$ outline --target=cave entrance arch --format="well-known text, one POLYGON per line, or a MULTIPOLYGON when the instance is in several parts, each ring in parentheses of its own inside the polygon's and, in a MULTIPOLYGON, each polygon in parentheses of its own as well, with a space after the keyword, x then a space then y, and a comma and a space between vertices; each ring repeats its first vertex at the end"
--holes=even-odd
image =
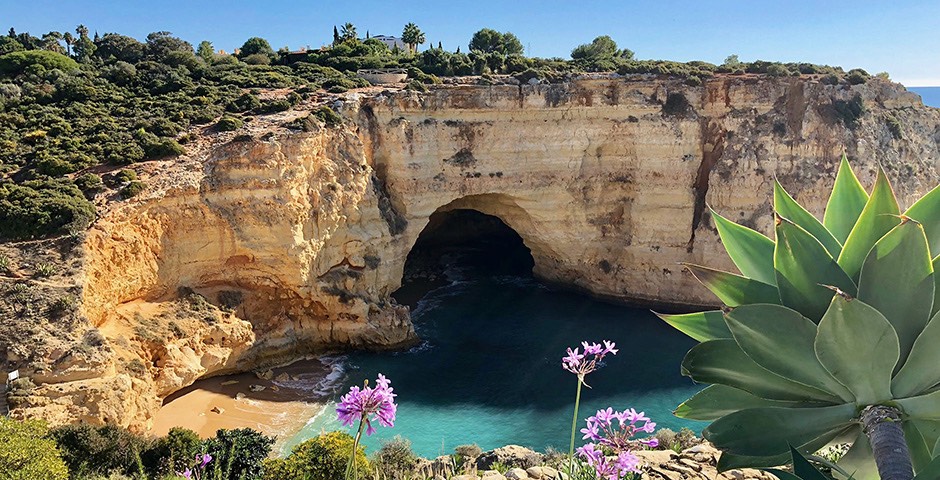
POLYGON ((427 290, 454 280, 461 275, 472 277, 499 275, 532 276, 535 263, 533 253, 523 236, 502 218, 509 217, 519 222, 521 210, 517 207, 499 209, 489 195, 461 199, 439 208, 429 216, 427 223, 419 234, 407 256, 403 271, 402 286, 394 295, 399 302, 413 305, 427 290))

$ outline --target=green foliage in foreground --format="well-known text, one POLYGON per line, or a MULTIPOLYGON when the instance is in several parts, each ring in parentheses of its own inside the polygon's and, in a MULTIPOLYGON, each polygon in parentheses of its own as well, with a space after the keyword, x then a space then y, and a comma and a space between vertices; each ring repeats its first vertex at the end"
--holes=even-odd
MULTIPOLYGON (((336 431, 322 434, 293 447, 291 455, 284 459, 270 459, 264 462, 265 473, 264 480, 332 480, 344 478, 348 461, 351 455, 354 442, 353 437, 344 432, 336 431)), ((365 455, 363 446, 359 446, 356 455, 356 463, 360 473, 360 478, 364 478, 369 470, 369 463, 365 455)))
POLYGON ((216 437, 206 440, 203 448, 215 459, 206 466, 206 478, 225 480, 259 480, 263 478, 264 472, 262 464, 267 457, 275 440, 249 428, 242 428, 233 430, 218 430, 216 437))
POLYGON ((64 480, 68 478, 68 471, 54 440, 48 437, 48 429, 44 423, 36 420, 18 421, 4 417, 0 417, 0 464, 0 480, 33 480, 37 479, 58 480, 64 480))
POLYGON ((868 406, 883 405, 900 409, 903 431, 915 471, 923 471, 940 452, 940 317, 940 299, 935 300, 935 291, 940 288, 934 267, 940 259, 940 186, 902 213, 885 173, 881 170, 870 194, 863 189, 844 157, 822 222, 793 200, 778 182, 774 185, 775 241, 712 213, 720 238, 741 275, 689 264, 690 271, 728 307, 724 310, 661 317, 699 342, 683 359, 682 372, 697 382, 712 384, 677 408, 677 417, 713 421, 702 433, 723 452, 718 468, 771 467, 788 461, 791 444, 806 455, 835 440, 853 445, 838 465, 859 480, 878 479, 868 434, 861 428, 860 413, 868 406))

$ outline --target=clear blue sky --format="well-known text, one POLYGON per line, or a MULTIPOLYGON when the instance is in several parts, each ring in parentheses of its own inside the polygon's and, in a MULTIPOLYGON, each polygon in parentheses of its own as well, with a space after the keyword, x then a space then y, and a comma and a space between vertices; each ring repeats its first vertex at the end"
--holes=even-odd
POLYGON ((632 48, 641 59, 702 60, 718 63, 734 52, 743 60, 803 61, 864 68, 872 74, 887 70, 894 79, 909 86, 940 85, 940 0, 885 1, 805 0, 779 1, 743 0, 656 1, 576 0, 479 0, 468 2, 448 0, 324 1, 257 0, 249 1, 152 0, 89 1, 73 0, 0 0, 0 28, 11 27, 37 35, 53 29, 63 31, 82 23, 98 33, 119 32, 142 39, 150 31, 167 30, 195 44, 208 38, 218 48, 230 51, 252 35, 266 37, 275 49, 282 47, 320 46, 331 41, 332 27, 350 20, 362 33, 399 35, 405 22, 414 21, 426 32, 427 40, 453 51, 459 45, 464 51, 473 32, 484 27, 516 33, 532 56, 567 56, 573 47, 604 33, 614 38, 621 47, 632 48))

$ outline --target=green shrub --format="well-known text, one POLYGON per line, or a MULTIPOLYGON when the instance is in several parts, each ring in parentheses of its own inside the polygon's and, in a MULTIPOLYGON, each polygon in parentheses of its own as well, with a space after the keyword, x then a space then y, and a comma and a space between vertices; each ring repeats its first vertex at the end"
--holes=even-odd
POLYGON ((324 122, 328 126, 336 126, 342 124, 342 117, 338 114, 331 108, 329 106, 323 105, 316 110, 312 115, 324 122))
POLYGON ((262 480, 262 462, 268 455, 275 440, 249 428, 231 430, 220 429, 214 438, 206 440, 204 445, 206 452, 213 456, 213 461, 207 465, 205 473, 207 478, 222 480, 262 480))
POLYGON ((115 180, 120 184, 124 184, 132 182, 137 180, 138 176, 134 170, 127 169, 123 169, 115 175, 115 180))
POLYGON ((144 474, 147 468, 143 464, 142 456, 152 448, 153 440, 132 433, 126 429, 112 425, 101 426, 79 425, 68 425, 52 429, 51 434, 62 453, 63 458, 73 477, 82 478, 86 476, 100 475, 104 476, 114 472, 127 475, 144 474))
POLYGON ((11 75, 15 75, 26 72, 31 66, 34 70, 37 66, 48 70, 57 69, 64 71, 70 71, 78 68, 78 64, 70 58, 64 55, 50 51, 42 50, 28 50, 10 53, 0 56, 0 73, 11 75))
POLYGON ((273 99, 262 102, 262 105, 256 109, 256 113, 263 114, 274 113, 288 110, 292 107, 288 99, 273 99))
POLYGON ((233 113, 240 113, 249 111, 259 107, 261 102, 257 95, 249 93, 245 93, 233 100, 226 106, 226 110, 233 113))
POLYGON ((120 190, 120 194, 121 198, 126 200, 138 195, 146 188, 146 184, 142 182, 138 181, 132 181, 120 190))
POLYGON ((100 176, 92 173, 88 173, 79 176, 73 180, 74 184, 88 196, 90 194, 92 195, 97 192, 102 190, 104 186, 103 182, 100 176))
POLYGON ((899 139, 903 138, 903 134, 900 122, 898 120, 895 116, 891 114, 887 114, 885 120, 886 125, 892 135, 894 139, 899 139))
POLYGON ((63 295, 65 296, 58 297, 49 304, 49 313, 52 318, 60 318, 64 316, 75 309, 77 301, 73 295, 63 295))
POLYGON ((55 264, 46 262, 38 262, 35 267, 34 277, 39 278, 47 278, 52 276, 56 274, 58 270, 57 266, 55 264))
POLYGON ((9 257, 0 253, 0 273, 7 274, 12 272, 12 263, 9 257))
POLYGON ((414 91, 423 92, 428 92, 427 86, 423 83, 417 80, 412 80, 406 85, 405 89, 414 91))
POLYGON ((417 457, 411 448, 411 442, 396 435, 392 440, 383 441, 381 447, 374 455, 372 459, 372 466, 378 477, 390 480, 406 480, 411 479, 415 472, 417 457))
POLYGON ((856 128, 859 120, 864 113, 864 106, 863 101, 860 95, 856 94, 849 100, 833 100, 832 105, 839 119, 847 126, 851 129, 856 128))
MULTIPOLYGON (((266 463, 265 480, 334 480, 344 478, 348 461, 351 455, 354 441, 353 437, 344 432, 335 431, 320 435, 295 446, 289 456, 281 461, 266 463)), ((364 478, 369 470, 369 463, 364 452, 364 448, 360 445, 356 454, 356 462, 360 478, 364 478)))
POLYGON ((10 182, 0 183, 0 238, 11 239, 25 239, 65 233, 70 229, 79 230, 86 228, 95 217, 95 208, 75 185, 65 180, 34 180, 16 184, 10 182))
POLYGON ((854 85, 863 84, 867 82, 872 76, 866 71, 859 68, 848 70, 846 75, 846 79, 850 84, 854 85))
POLYGON ((242 59, 246 64, 253 65, 269 65, 271 62, 271 58, 265 54, 257 53, 246 56, 242 59))
POLYGON ((65 480, 69 478, 69 473, 55 442, 48 436, 49 432, 45 424, 38 420, 17 421, 6 417, 0 417, 0 476, 0 480, 65 480))
POLYGON ((240 118, 228 115, 224 115, 217 123, 216 126, 219 131, 233 131, 238 129, 242 127, 245 123, 240 118))

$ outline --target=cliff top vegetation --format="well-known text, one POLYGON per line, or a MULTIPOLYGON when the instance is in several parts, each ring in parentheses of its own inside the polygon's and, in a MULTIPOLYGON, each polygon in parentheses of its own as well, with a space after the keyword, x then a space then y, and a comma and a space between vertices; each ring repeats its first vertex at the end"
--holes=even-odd
POLYGON ((142 41, 118 33, 94 34, 82 24, 73 32, 50 32, 37 36, 12 30, 0 39, 0 239, 20 240, 80 232, 95 219, 94 201, 119 201, 135 196, 147 186, 110 172, 121 166, 151 160, 174 157, 185 152, 192 127, 202 126, 222 131, 235 129, 254 116, 287 110, 322 91, 336 93, 369 85, 354 73, 359 69, 400 68, 408 70, 412 88, 423 89, 426 83, 440 83, 439 76, 482 75, 484 84, 491 74, 515 75, 520 81, 555 81, 579 72, 609 72, 682 76, 692 86, 717 73, 737 74, 752 73, 780 76, 820 74, 826 82, 864 83, 869 77, 867 72, 805 63, 741 62, 733 54, 721 65, 695 61, 686 63, 636 59, 632 51, 620 48, 610 37, 602 36, 573 49, 570 59, 525 57, 521 41, 513 33, 482 29, 468 42, 468 52, 442 50, 438 44, 418 53, 418 47, 426 41, 424 33, 414 24, 406 25, 401 36, 407 48, 391 47, 373 37, 360 38, 352 23, 335 30, 331 45, 293 53, 286 48, 275 51, 265 39, 253 36, 231 55, 216 50, 209 40, 195 46, 164 31, 151 33, 142 41), (279 95, 264 95, 277 88, 279 95))

